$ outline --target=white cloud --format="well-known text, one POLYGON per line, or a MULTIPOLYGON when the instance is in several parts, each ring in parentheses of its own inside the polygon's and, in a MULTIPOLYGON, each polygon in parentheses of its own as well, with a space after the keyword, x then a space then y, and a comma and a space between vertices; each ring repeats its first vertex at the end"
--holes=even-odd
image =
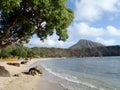
POLYGON ((93 27, 88 24, 83 22, 78 22, 80 23, 73 23, 73 25, 72 25, 68 28, 68 32, 70 36, 74 37, 77 36, 77 37, 80 36, 95 37, 103 36, 107 36, 111 37, 114 36, 115 37, 120 36, 120 29, 117 28, 111 25, 104 27, 106 28, 98 27, 100 28, 93 27))
POLYGON ((106 40, 100 37, 97 37, 96 40, 96 42, 102 43, 104 45, 115 45, 116 43, 117 42, 113 39, 106 40))
POLYGON ((67 48, 71 46, 77 42, 82 38, 83 39, 87 39, 94 38, 94 40, 96 40, 98 42, 102 43, 106 45, 111 45, 116 43, 117 42, 114 39, 119 37, 120 37, 120 29, 117 28, 113 26, 106 26, 106 28, 99 28, 93 27, 88 24, 84 22, 80 22, 78 23, 74 23, 70 26, 68 28, 68 32, 69 38, 66 42, 60 41, 58 41, 58 37, 54 32, 53 36, 48 37, 44 42, 40 41, 40 39, 34 36, 33 40, 32 38, 31 40, 27 45, 27 46, 36 47, 54 47, 67 48), (102 38, 106 38, 104 37, 111 38, 115 38, 113 39, 111 39, 105 40, 102 38))
POLYGON ((36 37, 36 36, 35 34, 28 44, 25 44, 25 46, 32 47, 52 47, 63 48, 67 48, 71 46, 71 45, 75 43, 72 41, 62 42, 64 41, 58 41, 58 37, 54 32, 53 36, 48 37, 45 41, 44 39, 44 43, 43 41, 40 41, 40 39, 36 37))
POLYGON ((107 26, 107 28, 106 28, 108 33, 112 36, 120 36, 120 29, 118 29, 112 26, 107 26))
POLYGON ((68 29, 69 36, 75 37, 76 35, 76 37, 87 36, 87 37, 92 36, 92 37, 99 36, 103 35, 105 32, 103 28, 97 28, 93 27, 86 23, 82 22, 78 23, 74 23, 72 26, 71 25, 68 29))
MULTIPOLYGON (((75 3, 75 12, 74 10, 75 16, 75 21, 78 21, 73 23, 72 25, 68 27, 68 31, 69 39, 65 42, 59 41, 57 40, 58 38, 56 34, 47 38, 44 42, 40 41, 40 39, 36 38, 36 37, 31 40, 28 45, 39 47, 65 47, 65 48, 69 47, 74 44, 79 40, 82 38, 91 40, 91 38, 97 41, 106 45, 111 45, 116 43, 115 38, 118 37, 119 36, 120 38, 120 29, 117 28, 111 25, 106 26, 105 28, 101 27, 94 27, 89 24, 84 22, 84 20, 89 21, 93 21, 101 18, 102 15, 108 13, 106 14, 110 14, 110 16, 108 18, 113 21, 114 21, 115 16, 114 15, 112 12, 116 13, 117 12, 119 12, 120 7, 120 0, 69 0, 74 3, 75 3), (109 38, 113 38, 115 39, 102 39, 106 37, 109 38), (111 12, 112 14, 114 16, 111 16, 111 12)), ((99 23, 102 24, 102 23, 103 22, 99 23)), ((103 21, 105 20, 100 20, 103 21)), ((91 23, 93 22, 88 22, 91 23)), ((97 21, 96 23, 98 24, 97 21)))
POLYGON ((118 5, 119 7, 120 0, 75 0, 75 8, 76 6, 75 15, 75 20, 79 20, 77 21, 82 20, 84 20, 93 21, 100 18, 104 11, 105 12, 115 12, 119 10, 118 5))
POLYGON ((117 44, 115 40, 119 39, 117 38, 120 37, 120 29, 115 27, 111 25, 109 25, 104 28, 98 27, 100 28, 90 26, 90 25, 84 22, 80 22, 78 23, 73 23, 73 25, 72 25, 68 28, 68 32, 70 37, 70 40, 76 40, 77 41, 82 38, 87 38, 85 39, 94 38, 97 42, 98 40, 101 44, 102 43, 106 45, 110 45, 115 44, 113 45, 117 44), (103 38, 112 38, 113 39, 104 40, 103 38), (104 37, 102 38, 99 37, 104 37))
POLYGON ((75 28, 77 28, 79 34, 85 36, 99 36, 103 34, 103 32, 102 28, 98 28, 90 27, 88 24, 84 23, 80 23, 76 25, 75 28))

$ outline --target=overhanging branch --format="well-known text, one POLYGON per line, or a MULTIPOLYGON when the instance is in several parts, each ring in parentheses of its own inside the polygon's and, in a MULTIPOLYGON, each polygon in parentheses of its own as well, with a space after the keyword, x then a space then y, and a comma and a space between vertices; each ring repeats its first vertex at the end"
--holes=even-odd
POLYGON ((2 41, 7 38, 8 35, 9 37, 10 30, 16 25, 17 19, 18 18, 16 18, 12 25, 9 27, 5 29, 7 30, 4 30, 5 34, 0 38, 0 41, 2 41))

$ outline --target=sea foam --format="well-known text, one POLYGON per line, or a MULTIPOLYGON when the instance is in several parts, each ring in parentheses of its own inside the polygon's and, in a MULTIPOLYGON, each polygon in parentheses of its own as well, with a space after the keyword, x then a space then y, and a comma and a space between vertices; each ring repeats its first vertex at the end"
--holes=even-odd
POLYGON ((44 64, 40 64, 46 71, 58 77, 68 81, 74 83, 80 84, 90 88, 93 88, 99 90, 105 90, 101 88, 98 89, 95 85, 94 85, 84 82, 79 81, 77 78, 77 77, 70 75, 67 74, 54 72, 53 70, 49 68, 45 65, 44 64))

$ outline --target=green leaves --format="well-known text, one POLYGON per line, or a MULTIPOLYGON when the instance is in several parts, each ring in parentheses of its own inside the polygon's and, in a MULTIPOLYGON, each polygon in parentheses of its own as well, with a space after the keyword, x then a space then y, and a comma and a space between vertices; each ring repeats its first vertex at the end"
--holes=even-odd
POLYGON ((18 56, 20 58, 21 57, 25 57, 23 58, 27 57, 27 51, 23 50, 25 49, 19 48, 14 49, 11 53, 13 56, 18 56))
POLYGON ((20 42, 28 40, 28 38, 34 34, 38 34, 36 35, 42 40, 46 39, 49 36, 53 34, 54 30, 56 30, 56 34, 59 36, 59 40, 61 40, 65 41, 68 37, 66 28, 68 27, 73 20, 74 16, 72 11, 66 7, 67 0, 1 0, 0 3, 0 10, 2 10, 2 14, 0 18, 0 25, 3 27, 0 27, 0 48, 7 45, 11 44, 12 41, 13 43, 19 40, 20 42), (4 41, 5 43, 2 42, 4 41))
POLYGON ((4 13, 8 13, 13 12, 13 9, 18 7, 20 4, 21 0, 1 0, 0 3, 0 11, 1 9, 4 13))

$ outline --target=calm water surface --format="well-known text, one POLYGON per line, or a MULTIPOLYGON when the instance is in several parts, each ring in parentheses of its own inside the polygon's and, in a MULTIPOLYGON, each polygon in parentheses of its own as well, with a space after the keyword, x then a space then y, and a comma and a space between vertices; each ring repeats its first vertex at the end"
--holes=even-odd
POLYGON ((53 82, 58 83, 67 88, 69 88, 69 90, 120 90, 120 57, 88 57, 86 58, 77 58, 61 59, 57 59, 45 61, 40 62, 39 65, 43 67, 46 71, 47 75, 46 79, 47 79, 53 82))

